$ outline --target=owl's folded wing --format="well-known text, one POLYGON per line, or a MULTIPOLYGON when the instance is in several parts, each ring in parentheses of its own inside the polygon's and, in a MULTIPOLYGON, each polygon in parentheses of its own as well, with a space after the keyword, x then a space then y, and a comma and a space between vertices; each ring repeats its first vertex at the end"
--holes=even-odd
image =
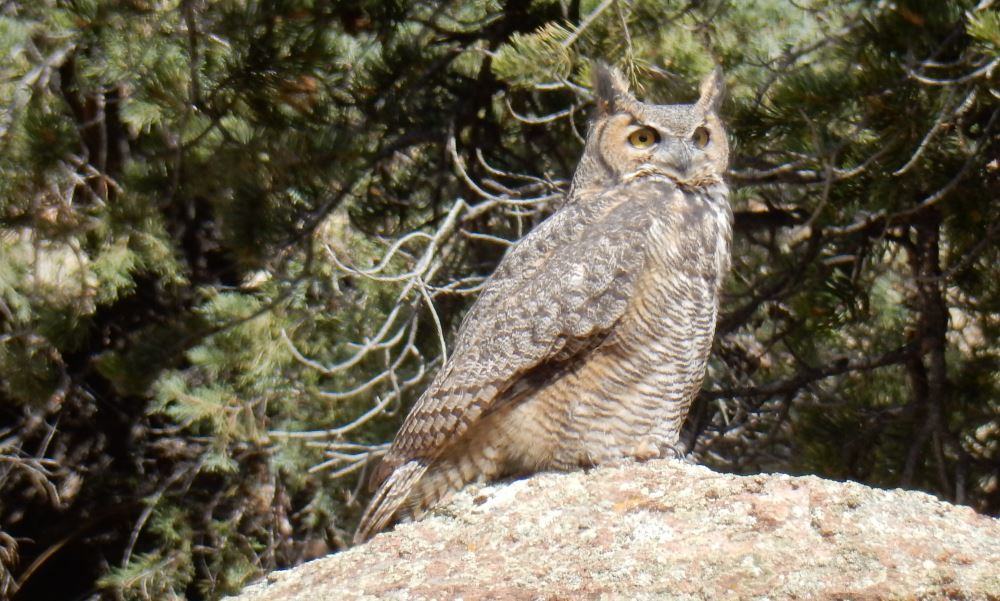
POLYGON ((604 193, 624 195, 627 199, 611 199, 585 207, 566 206, 539 226, 508 254, 463 322, 451 357, 414 407, 370 483, 378 485, 398 466, 413 459, 427 463, 466 431, 471 424, 496 408, 507 390, 528 372, 550 361, 561 360, 605 336, 624 313, 647 257, 647 234, 655 210, 662 205, 662 196, 675 190, 665 183, 665 189, 615 190, 604 193))

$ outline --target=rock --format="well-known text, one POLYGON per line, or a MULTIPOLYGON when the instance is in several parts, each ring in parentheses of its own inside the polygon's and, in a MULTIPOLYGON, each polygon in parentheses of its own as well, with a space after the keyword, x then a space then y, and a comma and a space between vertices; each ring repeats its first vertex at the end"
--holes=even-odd
POLYGON ((234 598, 240 601, 381 599, 782 599, 1000 599, 1000 521, 918 492, 876 489, 855 483, 782 475, 733 476, 677 461, 650 461, 564 474, 548 473, 509 483, 469 487, 420 522, 401 525, 361 546, 268 577, 234 598))

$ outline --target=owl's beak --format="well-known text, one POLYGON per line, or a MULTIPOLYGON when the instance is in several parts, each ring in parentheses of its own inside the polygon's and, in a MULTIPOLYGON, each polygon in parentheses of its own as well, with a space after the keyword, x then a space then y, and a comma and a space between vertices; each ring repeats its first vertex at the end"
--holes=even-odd
POLYGON ((692 154, 688 145, 679 139, 667 138, 660 142, 653 156, 653 161, 659 169, 666 171, 667 175, 682 182, 687 180, 691 173, 692 163, 692 154))

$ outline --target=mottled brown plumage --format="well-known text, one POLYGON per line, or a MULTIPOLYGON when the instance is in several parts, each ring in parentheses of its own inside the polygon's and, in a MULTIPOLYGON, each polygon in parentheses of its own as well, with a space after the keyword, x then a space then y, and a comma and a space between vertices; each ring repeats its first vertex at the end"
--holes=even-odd
POLYGON ((359 543, 403 516, 414 516, 469 481, 553 469, 570 469, 628 458, 646 459, 673 452, 684 419, 702 381, 714 331, 720 285, 728 269, 732 217, 723 176, 729 154, 725 134, 716 112, 722 84, 718 72, 703 81, 700 100, 692 105, 650 105, 635 100, 617 72, 598 65, 594 70, 597 112, 566 203, 508 252, 461 325, 451 357, 416 404, 371 480, 380 487, 364 514, 355 539, 359 543))

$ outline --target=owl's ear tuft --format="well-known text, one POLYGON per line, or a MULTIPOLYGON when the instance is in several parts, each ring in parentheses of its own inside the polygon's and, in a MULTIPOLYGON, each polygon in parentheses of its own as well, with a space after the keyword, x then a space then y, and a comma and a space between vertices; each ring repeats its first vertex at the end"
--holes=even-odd
POLYGON ((591 68, 594 95, 597 106, 598 116, 605 116, 622 110, 627 103, 636 102, 628 87, 626 80, 619 70, 602 62, 595 62, 591 68))
POLYGON ((715 67, 712 72, 703 78, 699 88, 700 97, 696 106, 707 111, 716 112, 721 103, 724 96, 725 88, 722 71, 720 67, 715 67))

